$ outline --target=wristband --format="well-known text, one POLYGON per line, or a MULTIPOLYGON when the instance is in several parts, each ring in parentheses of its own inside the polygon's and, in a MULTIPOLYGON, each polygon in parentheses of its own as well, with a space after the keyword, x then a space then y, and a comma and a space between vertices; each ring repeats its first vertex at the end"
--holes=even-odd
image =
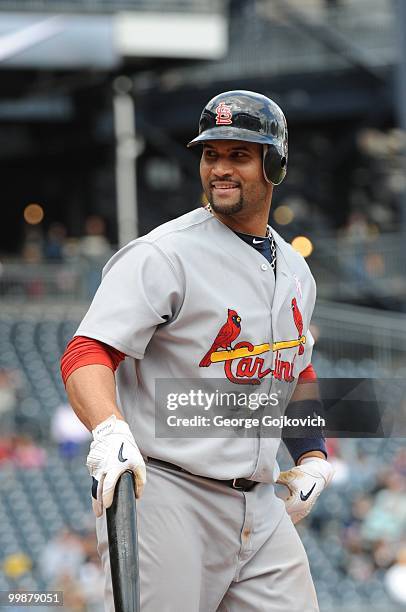
POLYGON ((323 413, 323 406, 321 401, 317 399, 309 399, 311 400, 294 401, 289 404, 285 412, 285 419, 292 421, 283 428, 283 437, 304 438, 317 438, 321 437, 324 439, 322 427, 320 422, 320 418, 323 413))
MULTIPOLYGON (((328 456, 322 429, 320 425, 311 425, 285 426, 282 431, 282 439, 296 465, 300 457, 306 453, 312 451, 321 451, 326 457, 328 456)), ((318 400, 304 400, 290 403, 287 408, 285 415, 288 419, 303 419, 305 420, 313 418, 322 412, 323 408, 322 403, 318 400)))

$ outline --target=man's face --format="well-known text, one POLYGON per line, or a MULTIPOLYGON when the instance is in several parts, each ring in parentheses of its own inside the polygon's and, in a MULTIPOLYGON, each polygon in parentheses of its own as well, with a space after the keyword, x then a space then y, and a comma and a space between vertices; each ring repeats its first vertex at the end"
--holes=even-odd
POLYGON ((235 214, 241 211, 250 212, 262 209, 267 204, 272 193, 272 185, 268 184, 263 176, 262 161, 262 145, 238 140, 216 140, 203 143, 203 152, 200 165, 200 172, 202 185, 208 200, 211 204, 213 211, 220 214, 229 215, 235 214))

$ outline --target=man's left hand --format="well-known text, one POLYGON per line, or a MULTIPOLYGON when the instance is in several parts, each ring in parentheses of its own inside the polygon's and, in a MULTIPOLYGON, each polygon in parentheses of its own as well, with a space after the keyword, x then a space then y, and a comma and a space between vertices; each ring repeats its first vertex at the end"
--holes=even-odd
POLYGON ((287 512, 290 516, 293 523, 296 523, 308 515, 320 494, 323 490, 330 482, 333 476, 334 472, 333 468, 327 460, 315 457, 309 457, 303 459, 300 465, 289 470, 280 473, 277 483, 285 485, 289 491, 288 498, 277 495, 284 499, 287 512))

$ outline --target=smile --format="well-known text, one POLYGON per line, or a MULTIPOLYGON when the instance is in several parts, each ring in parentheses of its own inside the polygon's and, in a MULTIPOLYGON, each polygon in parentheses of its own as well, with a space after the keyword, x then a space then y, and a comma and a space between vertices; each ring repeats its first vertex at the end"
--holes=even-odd
POLYGON ((212 189, 223 190, 227 190, 239 188, 238 184, 234 183, 223 183, 215 182, 217 183, 212 183, 211 186, 212 189))

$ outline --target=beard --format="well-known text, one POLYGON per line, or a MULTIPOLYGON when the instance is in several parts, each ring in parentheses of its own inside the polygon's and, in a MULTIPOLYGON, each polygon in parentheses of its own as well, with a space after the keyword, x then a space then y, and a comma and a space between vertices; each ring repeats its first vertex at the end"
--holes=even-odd
POLYGON ((230 204, 218 202, 216 202, 210 189, 208 195, 209 195, 208 199, 210 203, 212 211, 219 214, 226 215, 232 215, 237 213, 244 209, 244 200, 242 194, 238 201, 230 204))
POLYGON ((242 198, 239 201, 231 205, 225 205, 211 201, 210 204, 213 211, 219 214, 227 215, 231 215, 235 214, 239 212, 243 209, 244 206, 242 198))

